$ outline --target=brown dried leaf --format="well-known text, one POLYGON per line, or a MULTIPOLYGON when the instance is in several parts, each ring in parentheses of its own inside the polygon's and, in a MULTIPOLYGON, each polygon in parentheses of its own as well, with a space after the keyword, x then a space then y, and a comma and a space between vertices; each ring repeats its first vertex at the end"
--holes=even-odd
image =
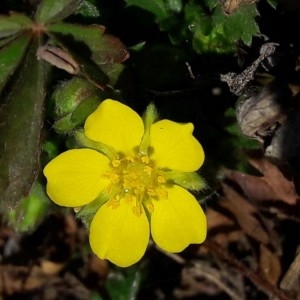
POLYGON ((47 278, 38 270, 40 270, 38 266, 33 266, 32 268, 25 266, 3 265, 0 268, 0 278, 2 279, 0 282, 0 292, 5 295, 11 295, 22 292, 26 291, 30 291, 37 288, 41 286, 45 283, 47 278))
POLYGON ((280 261, 277 255, 269 250, 268 248, 261 244, 260 243, 260 248, 259 267, 261 272, 268 281, 273 284, 276 285, 281 274, 281 266, 280 261))
POLYGON ((225 247, 232 242, 236 242, 240 240, 244 234, 244 232, 238 228, 235 221, 231 219, 227 216, 213 209, 209 208, 206 211, 208 223, 208 229, 210 237, 217 243, 225 247))
POLYGON ((219 227, 225 227, 232 226, 236 223, 228 217, 221 213, 213 209, 209 208, 206 210, 206 214, 208 223, 208 229, 211 230, 212 230, 219 227))
POLYGON ((295 205, 299 201, 299 197, 296 191, 293 181, 292 181, 285 177, 278 167, 265 158, 260 159, 249 159, 250 163, 258 170, 264 175, 262 177, 245 174, 239 171, 225 170, 225 176, 229 179, 234 181, 238 183, 241 188, 248 198, 256 201, 275 200, 280 200, 290 205, 295 205))
POLYGON ((41 270, 42 274, 46 275, 47 276, 51 276, 56 275, 62 270, 65 265, 66 264, 53 262, 49 260, 44 260, 42 261, 41 262, 41 270))
POLYGON ((269 244, 269 237, 268 233, 265 229, 262 224, 258 219, 258 217, 254 215, 258 210, 252 205, 249 202, 230 187, 223 182, 222 186, 225 196, 222 202, 220 202, 220 205, 225 208, 233 214, 237 220, 243 231, 251 237, 261 243, 265 244, 269 244))

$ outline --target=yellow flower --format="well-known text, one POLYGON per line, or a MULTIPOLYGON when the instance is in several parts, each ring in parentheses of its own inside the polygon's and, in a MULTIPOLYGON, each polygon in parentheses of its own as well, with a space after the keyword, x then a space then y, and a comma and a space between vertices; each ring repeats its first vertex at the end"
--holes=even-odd
POLYGON ((196 199, 186 188, 197 190, 203 186, 203 181, 196 172, 204 161, 204 153, 200 144, 192 135, 193 127, 191 123, 181 124, 166 120, 154 121, 153 113, 149 108, 144 121, 135 111, 118 101, 107 99, 87 118, 84 128, 84 135, 87 148, 69 150, 56 157, 45 167, 44 172, 47 179, 47 192, 51 199, 58 205, 77 208, 82 207, 82 211, 92 211, 90 230, 90 242, 93 252, 102 259, 107 259, 119 266, 125 267, 134 264, 144 255, 151 235, 156 244, 162 249, 169 252, 180 252, 190 244, 203 242, 206 236, 206 218, 202 209, 196 199))

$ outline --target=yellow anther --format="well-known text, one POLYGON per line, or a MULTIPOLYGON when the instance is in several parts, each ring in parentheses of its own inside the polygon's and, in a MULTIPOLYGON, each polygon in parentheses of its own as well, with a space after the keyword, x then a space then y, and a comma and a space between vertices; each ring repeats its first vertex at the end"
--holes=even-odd
POLYGON ((120 166, 121 162, 119 159, 116 159, 111 161, 112 165, 112 166, 116 168, 120 166))
POLYGON ((166 189, 165 188, 161 188, 156 190, 157 191, 157 195, 159 198, 160 199, 168 199, 168 193, 166 189))
POLYGON ((147 166, 146 165, 143 169, 143 170, 147 175, 151 175, 152 169, 151 167, 147 166))
POLYGON ((125 201, 127 203, 132 203, 136 204, 137 198, 133 195, 124 195, 125 201))
POLYGON ((132 163, 132 161, 133 163, 135 159, 131 156, 127 156, 126 159, 127 161, 132 163))
POLYGON ((133 193, 137 195, 138 195, 142 194, 145 190, 145 187, 144 186, 140 186, 136 188, 134 188, 133 193))
POLYGON ((158 175, 157 180, 159 183, 166 183, 165 177, 162 175, 158 175))
POLYGON ((151 213, 154 211, 154 206, 152 202, 150 201, 146 203, 147 210, 151 213))
POLYGON ((147 193, 149 196, 153 196, 153 197, 157 196, 157 193, 155 189, 153 188, 149 188, 147 189, 147 193))
POLYGON ((143 156, 142 155, 141 160, 144 164, 149 164, 150 160, 151 159, 147 156, 143 156))
POLYGON ((112 183, 116 184, 117 183, 119 182, 120 176, 114 173, 111 175, 111 179, 112 183))
POLYGON ((134 180, 138 178, 138 174, 136 172, 132 172, 128 174, 128 176, 130 180, 134 180))
POLYGON ((134 214, 138 217, 139 217, 141 216, 143 211, 141 205, 136 205, 135 207, 134 205, 132 209, 134 214))
POLYGON ((119 207, 121 198, 123 202, 132 207, 133 212, 136 216, 140 216, 143 212, 143 204, 150 213, 154 210, 154 206, 150 199, 156 199, 158 198, 165 199, 169 196, 164 185, 166 181, 163 173, 158 170, 156 170, 148 155, 137 154, 135 155, 112 160, 111 163, 113 168, 105 174, 105 177, 109 179, 111 183, 106 189, 107 194, 112 194, 116 196, 108 201, 107 205, 113 209, 119 207))
POLYGON ((115 208, 119 207, 120 203, 119 200, 115 199, 117 198, 114 198, 110 199, 107 203, 107 205, 113 209, 117 209, 115 208))

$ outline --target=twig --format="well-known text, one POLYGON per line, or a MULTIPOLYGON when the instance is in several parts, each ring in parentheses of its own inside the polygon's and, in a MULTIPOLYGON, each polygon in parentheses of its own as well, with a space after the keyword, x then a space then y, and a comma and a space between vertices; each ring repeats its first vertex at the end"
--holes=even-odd
POLYGON ((200 277, 200 276, 205 278, 212 282, 231 297, 232 300, 239 300, 243 299, 235 290, 224 283, 222 277, 218 271, 210 266, 205 266, 204 264, 200 264, 198 268, 193 268, 194 276, 200 277))
POLYGON ((285 290, 290 291, 295 287, 298 282, 300 275, 300 245, 297 250, 296 256, 288 269, 281 282, 280 283, 280 288, 285 290))
POLYGON ((186 260, 182 257, 179 255, 175 253, 170 253, 165 251, 161 249, 155 244, 154 243, 155 248, 159 251, 173 260, 179 264, 184 265, 186 262, 186 260))

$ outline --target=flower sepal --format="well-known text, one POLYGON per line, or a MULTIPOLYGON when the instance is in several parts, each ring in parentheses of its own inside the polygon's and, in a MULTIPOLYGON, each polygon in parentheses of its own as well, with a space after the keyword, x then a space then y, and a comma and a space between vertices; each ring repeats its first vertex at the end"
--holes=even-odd
POLYGON ((148 148, 150 145, 150 129, 152 124, 156 121, 157 121, 158 117, 157 109, 153 103, 150 103, 147 107, 143 116, 144 129, 144 133, 141 141, 139 149, 140 153, 144 154, 148 154, 148 148))
POLYGON ((170 171, 164 173, 166 180, 170 182, 178 185, 186 189, 190 190, 199 191, 205 188, 206 187, 206 183, 204 179, 196 172, 182 172, 170 171))
POLYGON ((78 211, 76 214, 76 217, 80 219, 84 223, 87 228, 91 228, 90 227, 91 222, 94 217, 94 216, 99 209, 109 198, 109 196, 104 193, 100 193, 100 194, 96 199, 84 206, 80 208, 78 208, 74 211, 78 211))
POLYGON ((103 143, 94 141, 89 139, 82 130, 76 130, 73 135, 75 139, 75 143, 77 147, 83 147, 93 149, 103 154, 109 158, 111 160, 117 159, 118 157, 118 153, 111 147, 103 143))

